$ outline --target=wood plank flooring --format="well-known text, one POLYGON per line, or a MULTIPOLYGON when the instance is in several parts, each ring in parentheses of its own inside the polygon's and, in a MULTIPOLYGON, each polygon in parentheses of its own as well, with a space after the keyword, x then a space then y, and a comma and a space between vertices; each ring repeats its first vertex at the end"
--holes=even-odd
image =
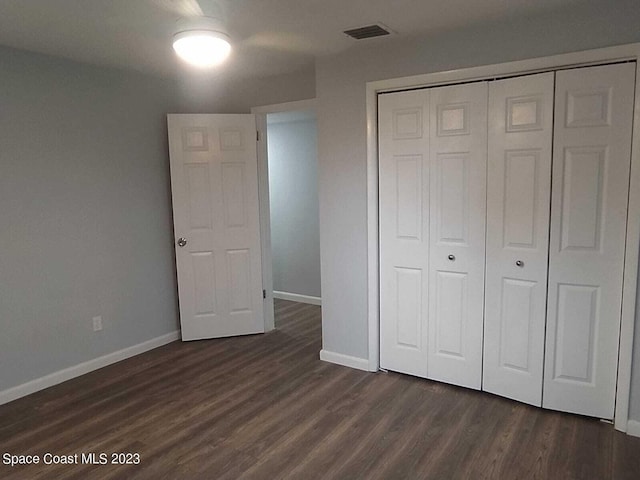
POLYGON ((139 452, 140 465, 39 465, 10 467, 0 463, 0 478, 5 479, 362 479, 640 479, 640 440, 614 431, 612 426, 592 419, 541 410, 487 394, 392 373, 371 374, 322 362, 317 358, 321 346, 320 307, 284 301, 276 301, 276 331, 263 335, 185 343, 177 342, 0 407, 0 454, 53 454, 139 452))

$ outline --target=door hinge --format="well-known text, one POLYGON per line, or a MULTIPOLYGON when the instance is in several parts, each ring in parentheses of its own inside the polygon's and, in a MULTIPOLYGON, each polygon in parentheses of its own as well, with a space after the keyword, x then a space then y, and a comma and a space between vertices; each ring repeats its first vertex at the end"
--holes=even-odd
POLYGON ((258 141, 260 141, 260 132, 258 131, 256 131, 256 141, 260 142, 258 141))
POLYGON ((263 299, 266 299, 266 290, 263 289, 262 294, 263 292, 263 299))

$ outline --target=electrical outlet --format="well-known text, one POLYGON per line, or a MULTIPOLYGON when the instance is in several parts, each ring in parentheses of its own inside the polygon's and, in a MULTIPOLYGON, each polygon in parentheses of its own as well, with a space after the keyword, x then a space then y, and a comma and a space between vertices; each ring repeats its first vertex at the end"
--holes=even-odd
POLYGON ((95 316, 97 317, 93 317, 93 328, 94 332, 101 331, 103 328, 102 321, 102 317, 100 316, 95 316))

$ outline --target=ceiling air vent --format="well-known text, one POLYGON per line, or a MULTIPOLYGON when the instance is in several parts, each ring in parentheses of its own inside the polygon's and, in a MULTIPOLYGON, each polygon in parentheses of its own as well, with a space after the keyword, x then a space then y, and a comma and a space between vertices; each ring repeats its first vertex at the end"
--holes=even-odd
POLYGON ((384 36, 392 34, 392 31, 386 27, 380 24, 374 24, 372 25, 345 30, 343 33, 357 40, 359 40, 377 37, 384 36))

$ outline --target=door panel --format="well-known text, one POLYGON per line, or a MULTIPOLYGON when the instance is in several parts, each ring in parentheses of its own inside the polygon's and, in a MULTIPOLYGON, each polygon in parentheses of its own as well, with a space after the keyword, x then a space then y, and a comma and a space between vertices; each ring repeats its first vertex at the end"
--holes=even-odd
POLYGON ((606 153, 606 147, 602 146, 594 147, 576 147, 566 148, 564 152, 562 185, 561 242, 561 250, 599 250, 602 233, 602 224, 601 220, 604 182, 604 164, 606 153))
MULTIPOLYGON (((539 215, 548 213, 540 210, 538 199, 540 187, 539 171, 541 167, 540 151, 536 149, 504 150, 504 166, 498 168, 502 170, 502 185, 496 185, 503 188, 503 204, 502 247, 535 249, 538 240, 536 232, 539 222, 539 215)), ((545 163, 546 173, 550 173, 550 147, 547 160, 545 163)), ((545 181, 547 193, 547 207, 549 200, 548 185, 550 181, 545 181)))
POLYGON ((245 178, 245 167, 243 164, 231 163, 226 163, 222 165, 222 179, 223 201, 225 226, 228 228, 237 227, 244 227, 246 224, 246 206, 245 202, 246 196, 245 187, 246 183, 245 178))
POLYGON ((467 275, 462 273, 438 271, 436 275, 435 316, 436 322, 436 354, 445 356, 449 356, 464 359, 463 332, 467 313, 467 275))
POLYGON ((556 92, 548 302, 543 407, 603 418, 613 418, 614 410, 626 227, 635 72, 633 63, 561 71, 556 74, 556 92))
POLYGON ((397 344, 413 348, 420 348, 420 334, 422 327, 421 305, 422 289, 422 271, 418 269, 404 268, 396 268, 397 300, 397 344))
POLYGON ((422 228, 422 186, 421 184, 422 156, 395 156, 393 160, 395 164, 396 172, 396 176, 397 208, 396 212, 397 220, 397 237, 402 238, 420 240, 422 228))
POLYGON ((215 274, 215 258, 213 252, 196 252, 191 254, 194 282, 195 305, 194 312, 196 316, 209 315, 216 315, 215 274))
POLYGON ((431 184, 430 226, 431 234, 429 249, 430 276, 429 333, 428 378, 478 389, 481 385, 484 278, 487 122, 487 84, 483 83, 435 88, 431 89, 431 120, 429 153, 432 167, 431 184))
POLYGON ((597 340, 595 333, 596 319, 599 309, 599 288, 586 285, 574 285, 558 284, 557 303, 558 303, 557 314, 556 343, 554 353, 556 360, 553 378, 593 384, 593 378, 594 344, 597 340))
POLYGON ((467 245, 469 220, 468 216, 469 206, 468 184, 469 180, 469 152, 463 153, 449 153, 437 155, 435 169, 438 201, 433 208, 438 210, 431 212, 437 219, 437 225, 436 234, 438 243, 467 245))
POLYGON ((429 227, 429 91, 416 91, 379 95, 379 176, 380 220, 380 349, 381 368, 427 377, 428 291, 429 227))
POLYGON ((186 239, 186 245, 176 247, 176 257, 182 331, 183 340, 219 337, 264 332, 262 300, 260 235, 259 230, 256 145, 252 140, 255 134, 255 121, 253 115, 168 115, 171 177, 176 242, 180 237, 186 239))
POLYGON ((211 194, 210 173, 208 164, 185 164, 186 190, 188 195, 189 225, 190 229, 211 229, 213 215, 212 215, 210 198, 211 194))
MULTIPOLYGON (((541 358, 530 359, 532 330, 537 326, 533 324, 534 318, 535 297, 537 282, 503 278, 501 292, 500 330, 499 361, 499 367, 526 373, 530 373, 532 361, 543 363, 541 358)), ((541 390, 541 377, 537 385, 541 390)))
POLYGON ((489 142, 487 214, 486 285, 483 384, 484 390, 541 407, 542 393, 545 319, 546 314, 547 274, 552 142, 554 73, 546 73, 492 82, 489 91, 489 142))

